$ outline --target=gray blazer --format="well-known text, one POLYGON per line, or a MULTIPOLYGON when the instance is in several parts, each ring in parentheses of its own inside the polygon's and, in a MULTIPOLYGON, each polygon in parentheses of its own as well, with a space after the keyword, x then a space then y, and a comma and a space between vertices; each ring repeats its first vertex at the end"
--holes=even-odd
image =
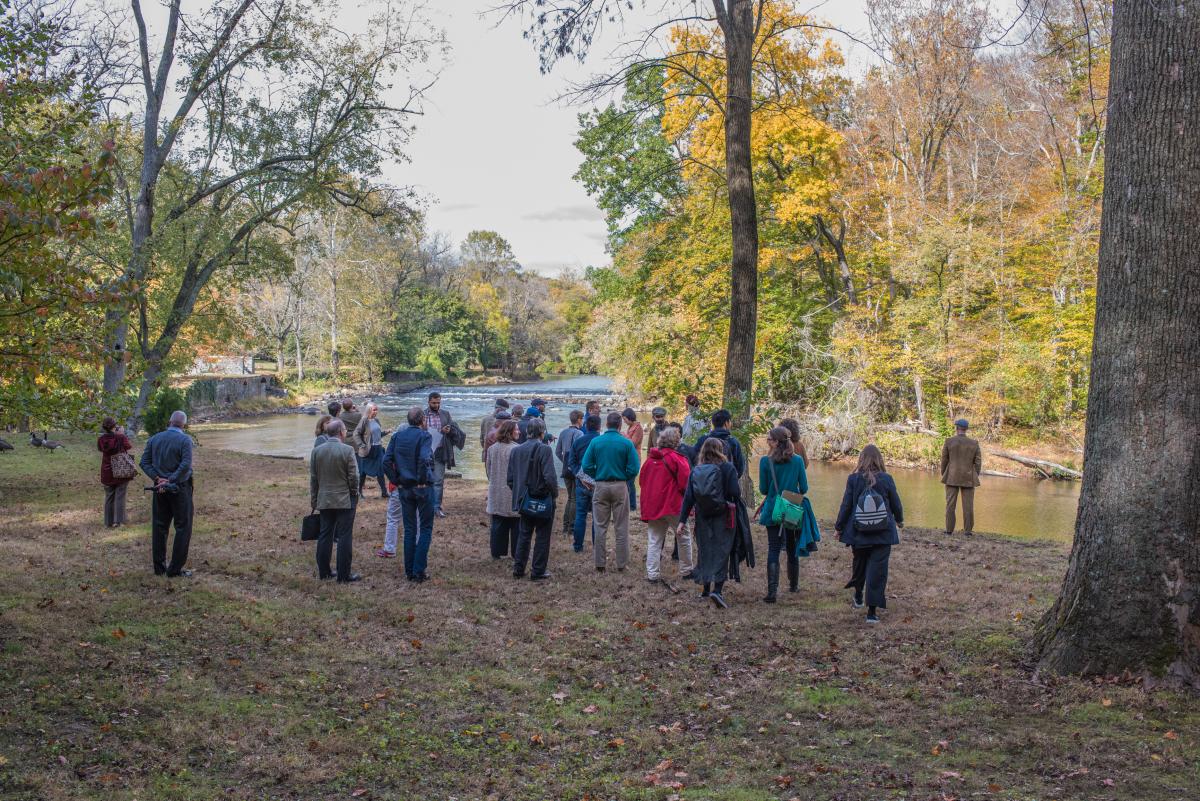
POLYGON ((358 472, 354 449, 336 438, 315 447, 310 456, 310 500, 312 509, 350 509, 358 494, 358 472))

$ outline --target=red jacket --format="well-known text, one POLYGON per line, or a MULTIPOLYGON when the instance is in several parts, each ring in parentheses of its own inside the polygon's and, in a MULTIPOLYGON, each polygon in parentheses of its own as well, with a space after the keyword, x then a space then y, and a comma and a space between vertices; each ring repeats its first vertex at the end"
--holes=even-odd
POLYGON ((651 448, 639 475, 639 503, 642 521, 649 521, 680 513, 690 474, 690 465, 684 457, 673 450, 651 448))
POLYGON ((132 446, 126 434, 106 433, 99 437, 97 443, 98 450, 102 453, 101 468, 101 484, 107 486, 118 486, 126 482, 130 479, 117 479, 112 475, 111 466, 111 457, 119 453, 131 450, 132 446))

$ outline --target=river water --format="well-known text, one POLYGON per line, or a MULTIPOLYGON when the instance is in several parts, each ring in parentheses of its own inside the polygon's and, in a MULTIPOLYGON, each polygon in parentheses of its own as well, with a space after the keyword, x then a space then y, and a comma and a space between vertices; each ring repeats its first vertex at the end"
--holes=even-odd
MULTIPOLYGON (((429 391, 438 390, 442 395, 442 403, 467 435, 466 447, 457 455, 458 468, 466 479, 485 480, 478 441, 480 420, 493 409, 495 398, 503 397, 513 404, 527 405, 535 396, 547 400, 547 426, 555 434, 568 424, 569 410, 583 407, 583 398, 599 399, 604 410, 619 409, 608 378, 585 376, 548 380, 535 383, 479 387, 439 386, 404 395, 383 395, 369 399, 378 403, 384 428, 391 429, 402 423, 408 408, 424 404, 429 391)), ((1070 541, 1073 532, 1079 493, 1079 483, 984 476, 975 496, 976 530, 1018 537, 1070 541)), ((304 414, 285 414, 198 426, 195 432, 202 446, 266 455, 304 457, 311 449, 317 417, 304 414)), ((944 511, 943 487, 934 473, 897 468, 892 470, 904 505, 907 524, 919 527, 942 528, 944 511)), ((850 464, 813 463, 808 470, 811 500, 819 518, 832 519, 837 513, 850 464)), ((356 399, 361 408, 367 399, 356 399)))

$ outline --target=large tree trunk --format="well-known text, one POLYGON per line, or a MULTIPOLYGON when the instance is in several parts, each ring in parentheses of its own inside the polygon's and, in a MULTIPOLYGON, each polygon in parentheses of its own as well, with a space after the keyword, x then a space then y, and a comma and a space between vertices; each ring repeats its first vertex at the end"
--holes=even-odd
POLYGON ((1073 550, 1060 597, 1041 623, 1037 638, 1041 669, 1067 673, 1098 674, 1133 673, 1200 687, 1200 495, 1194 490, 1200 467, 1200 200, 1200 0, 1163 4, 1118 0, 1115 4, 1095 333, 1088 403, 1085 469, 1073 550))
POLYGON ((725 404, 733 408, 741 421, 748 418, 755 357, 757 312, 758 232, 751 159, 751 112, 752 68, 756 17, 752 0, 729 0, 727 16, 722 18, 726 47, 728 93, 725 114, 726 167, 732 238, 731 305, 723 395, 725 404))

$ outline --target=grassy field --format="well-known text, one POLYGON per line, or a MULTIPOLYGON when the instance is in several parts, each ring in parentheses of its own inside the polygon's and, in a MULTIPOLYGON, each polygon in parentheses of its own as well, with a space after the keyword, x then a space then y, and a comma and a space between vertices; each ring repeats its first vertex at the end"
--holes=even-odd
MULTIPOLYGON (((762 564, 740 585, 729 586, 727 613, 643 580, 644 528, 636 524, 633 568, 600 575, 556 533, 547 584, 512 580, 509 565, 490 561, 481 486, 450 484, 447 520, 437 522, 428 584, 405 583, 399 563, 371 555, 382 539, 384 501, 368 497, 358 511, 355 566, 366 580, 346 587, 315 581, 311 545, 297 542, 297 518, 307 511, 307 476, 301 463, 199 449, 191 579, 159 579, 150 574, 146 494, 130 488, 131 525, 114 531, 103 529, 97 455, 87 438, 71 438, 69 452, 0 452, 0 798, 7 799, 706 799, 740 801, 775 799, 1039 799, 1195 799, 1200 793, 1200 698, 1119 683, 1034 680, 1026 666, 1025 642, 1056 590, 1067 556, 1063 546, 984 537, 968 541, 910 529, 892 557, 891 606, 879 627, 866 627, 841 588, 849 568, 848 552, 830 540, 802 568, 802 591, 766 607, 762 564)), ((765 559, 765 536, 755 529, 760 559, 765 559)))

